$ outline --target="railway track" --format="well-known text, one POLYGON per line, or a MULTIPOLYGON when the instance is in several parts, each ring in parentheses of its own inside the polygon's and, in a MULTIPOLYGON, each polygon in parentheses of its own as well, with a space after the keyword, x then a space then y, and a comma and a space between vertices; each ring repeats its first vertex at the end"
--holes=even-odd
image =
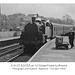
POLYGON ((17 44, 8 45, 10 46, 1 47, 0 50, 0 62, 6 62, 10 61, 23 53, 23 46, 21 45, 18 44, 20 43, 15 43, 17 44))

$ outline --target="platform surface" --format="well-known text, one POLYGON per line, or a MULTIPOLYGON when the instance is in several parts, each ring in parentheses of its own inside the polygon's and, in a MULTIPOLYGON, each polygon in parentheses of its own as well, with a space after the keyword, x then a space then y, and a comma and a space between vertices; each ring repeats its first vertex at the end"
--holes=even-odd
MULTIPOLYGON (((53 39, 53 40, 48 42, 36 52, 28 62, 75 62, 75 47, 72 48, 67 50, 68 49, 61 49, 63 48, 59 49, 56 49, 55 46, 55 39, 53 39)), ((75 45, 75 41, 74 39, 74 43, 75 45)))

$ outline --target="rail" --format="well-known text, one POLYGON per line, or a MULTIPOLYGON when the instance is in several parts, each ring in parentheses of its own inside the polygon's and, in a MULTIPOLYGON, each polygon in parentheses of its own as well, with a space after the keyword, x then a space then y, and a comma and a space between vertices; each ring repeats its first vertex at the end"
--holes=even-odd
POLYGON ((0 62, 5 62, 3 61, 7 62, 13 59, 23 53, 23 45, 19 45, 19 43, 15 43, 17 44, 14 44, 0 48, 0 62))
POLYGON ((17 36, 15 37, 11 37, 7 38, 9 37, 5 38, 0 38, 0 43, 2 41, 6 41, 10 40, 19 39, 20 37, 21 36, 17 36))

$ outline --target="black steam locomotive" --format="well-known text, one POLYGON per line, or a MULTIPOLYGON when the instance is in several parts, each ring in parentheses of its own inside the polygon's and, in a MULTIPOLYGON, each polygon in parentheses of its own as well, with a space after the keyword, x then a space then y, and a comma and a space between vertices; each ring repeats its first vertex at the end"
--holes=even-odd
POLYGON ((24 47, 24 52, 28 51, 33 52, 34 52, 40 48, 46 41, 46 36, 43 36, 44 32, 43 32, 45 28, 46 27, 40 26, 39 30, 37 24, 33 23, 28 23, 24 28, 24 30, 21 35, 21 44, 23 44, 25 48, 24 47))

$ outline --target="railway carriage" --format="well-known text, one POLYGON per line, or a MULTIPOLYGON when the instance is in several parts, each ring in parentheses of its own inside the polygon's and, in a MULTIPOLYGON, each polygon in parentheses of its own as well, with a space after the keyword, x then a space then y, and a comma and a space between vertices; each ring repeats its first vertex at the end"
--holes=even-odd
POLYGON ((74 28, 75 26, 71 25, 67 25, 63 24, 52 23, 52 27, 50 26, 52 28, 45 28, 45 30, 47 34, 46 33, 47 37, 49 34, 51 39, 51 36, 53 38, 57 36, 63 35, 69 32, 70 28, 74 28), (49 29, 50 29, 50 30, 49 31, 49 29))
POLYGON ((69 32, 71 27, 72 28, 74 27, 71 25, 64 25, 63 30, 64 35, 65 34, 69 32))

